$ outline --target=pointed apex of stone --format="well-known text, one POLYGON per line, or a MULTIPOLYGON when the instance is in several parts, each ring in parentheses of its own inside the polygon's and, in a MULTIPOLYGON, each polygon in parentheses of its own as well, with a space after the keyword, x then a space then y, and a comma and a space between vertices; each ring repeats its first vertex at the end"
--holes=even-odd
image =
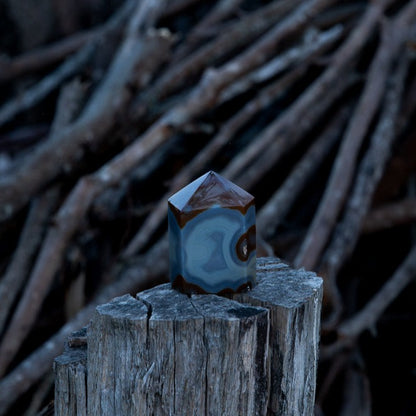
POLYGON ((213 171, 210 171, 198 178, 169 198, 169 203, 181 212, 200 211, 208 209, 215 206, 219 206, 224 208, 237 209, 245 213, 250 206, 254 204, 254 197, 250 194, 230 181, 213 171))

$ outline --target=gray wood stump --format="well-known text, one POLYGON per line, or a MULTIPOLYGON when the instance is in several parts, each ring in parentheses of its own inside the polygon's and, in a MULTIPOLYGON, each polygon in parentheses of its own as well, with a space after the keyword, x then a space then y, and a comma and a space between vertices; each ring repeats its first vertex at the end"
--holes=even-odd
POLYGON ((55 415, 66 415, 87 416, 87 384, 86 370, 87 356, 86 329, 84 328, 72 334, 65 346, 65 350, 63 354, 56 358, 54 363, 55 381, 55 397, 59 400, 55 400, 55 415))
POLYGON ((213 295, 185 295, 171 289, 170 284, 161 285, 138 294, 136 298, 126 295, 98 307, 87 331, 87 348, 69 342, 64 353, 55 360, 56 387, 55 392, 55 416, 108 415, 216 415, 312 415, 314 406, 322 290, 322 280, 312 273, 293 270, 276 259, 264 258, 257 261, 257 286, 249 292, 235 295, 230 299, 213 295))

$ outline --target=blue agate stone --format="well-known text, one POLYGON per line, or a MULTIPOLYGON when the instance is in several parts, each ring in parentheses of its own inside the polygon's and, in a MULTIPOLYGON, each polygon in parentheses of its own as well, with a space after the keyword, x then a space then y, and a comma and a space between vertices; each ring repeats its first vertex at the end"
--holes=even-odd
POLYGON ((241 291, 255 284, 256 264, 256 242, 254 197, 231 182, 214 172, 210 171, 194 181, 168 199, 170 275, 172 286, 186 293, 224 293, 241 291))

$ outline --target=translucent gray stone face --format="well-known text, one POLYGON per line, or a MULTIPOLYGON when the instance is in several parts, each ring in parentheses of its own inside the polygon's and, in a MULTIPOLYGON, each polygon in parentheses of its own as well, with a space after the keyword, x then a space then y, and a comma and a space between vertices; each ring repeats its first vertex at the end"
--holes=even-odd
POLYGON ((255 213, 254 198, 249 194, 229 181, 214 172, 208 172, 171 197, 169 201, 168 219, 169 223, 170 267, 170 278, 173 286, 188 293, 193 292, 218 293, 225 291, 236 291, 255 284, 255 213))

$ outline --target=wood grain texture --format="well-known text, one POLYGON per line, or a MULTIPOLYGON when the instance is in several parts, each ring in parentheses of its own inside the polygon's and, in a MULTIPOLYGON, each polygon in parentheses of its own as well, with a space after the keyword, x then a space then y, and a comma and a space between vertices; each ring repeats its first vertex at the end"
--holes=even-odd
MULTIPOLYGON (((87 339, 88 347, 86 360, 85 346, 83 356, 69 355, 68 351, 56 359, 55 368, 57 378, 55 404, 57 416, 84 416, 88 407, 88 414, 95 415, 254 415, 313 415, 319 336, 320 309, 322 293, 322 280, 313 273, 292 269, 275 258, 262 258, 257 261, 257 286, 251 291, 236 295, 231 299, 214 295, 186 295, 172 289, 169 283, 138 293, 136 299, 127 294, 98 307, 88 328, 87 339), (84 390, 76 397, 80 368, 84 369, 84 390), (88 373, 87 388, 88 406, 85 400, 85 367, 88 373)), ((68 340, 76 351, 84 341, 68 340)))
POLYGON ((246 306, 225 298, 210 295, 188 296, 171 289, 169 285, 162 285, 139 294, 138 300, 126 295, 98 308, 89 328, 88 337, 88 414, 113 415, 214 415, 223 414, 266 415, 268 369, 267 365, 268 325, 268 312, 265 308, 246 306))
POLYGON ((259 258, 257 262, 257 285, 250 292, 234 295, 234 299, 244 303, 266 307, 270 312, 270 342, 271 388, 268 415, 296 416, 303 415, 313 415, 315 395, 318 357, 320 318, 322 295, 322 280, 314 273, 303 270, 294 270, 276 258, 259 258))
POLYGON ((75 332, 69 339, 65 346, 65 350, 63 354, 56 358, 54 363, 55 381, 55 416, 87 416, 87 385, 86 364, 87 360, 86 329, 75 332))

